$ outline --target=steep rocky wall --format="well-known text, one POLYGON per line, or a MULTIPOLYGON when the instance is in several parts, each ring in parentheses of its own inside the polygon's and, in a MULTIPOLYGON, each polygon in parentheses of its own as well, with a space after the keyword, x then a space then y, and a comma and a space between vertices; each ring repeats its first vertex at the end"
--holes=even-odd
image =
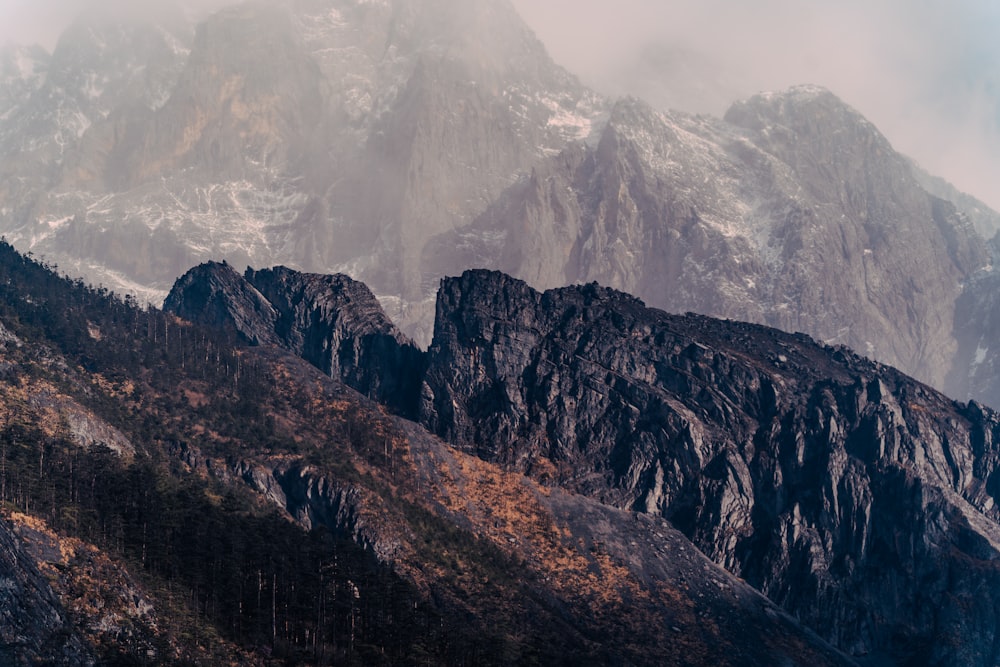
POLYGON ((994 266, 990 270, 982 271, 968 282, 955 307, 955 328, 958 333, 958 349, 952 370, 947 379, 946 388, 949 394, 961 399, 975 399, 994 407, 1000 407, 1000 330, 1000 301, 1000 271, 994 266))
POLYGON ((666 516, 715 561, 742 577, 843 649, 857 656, 879 656, 904 664, 992 664, 999 598, 992 593, 1000 581, 992 563, 1000 554, 996 478, 998 416, 975 405, 957 404, 897 372, 838 349, 762 327, 693 316, 673 316, 648 308, 632 297, 591 285, 537 293, 521 282, 496 273, 470 272, 442 284, 420 415, 427 427, 468 451, 617 506, 666 516))
POLYGON ((214 327, 231 329, 248 343, 277 345, 293 352, 329 375, 406 415, 414 415, 423 367, 423 354, 387 318, 378 302, 366 286, 343 275, 324 276, 297 272, 283 267, 256 271, 249 268, 243 277, 227 264, 207 263, 191 270, 177 282, 164 304, 165 309, 187 319, 214 327))
MULTIPOLYGON (((630 513, 563 490, 542 487, 534 481, 455 450, 413 422, 382 414, 378 406, 298 361, 296 377, 307 378, 328 399, 318 412, 342 410, 348 404, 363 417, 358 420, 391 441, 392 465, 373 465, 383 452, 363 463, 360 449, 329 442, 341 463, 367 471, 363 478, 347 478, 319 466, 262 457, 235 462, 206 458, 193 448, 177 452, 188 465, 223 481, 247 484, 309 529, 321 526, 360 545, 380 562, 396 569, 443 605, 457 589, 469 622, 488 618, 513 604, 525 617, 518 630, 529 638, 538 628, 570 621, 562 631, 567 663, 659 665, 663 664, 765 666, 777 664, 848 665, 855 664, 748 585, 712 563, 662 517, 630 513), (480 578, 475 553, 489 543, 491 558, 511 559, 518 571, 511 576, 498 572, 480 578), (456 541, 437 542, 442 526, 456 541)), ((555 649, 550 646, 537 652, 547 664, 555 649)), ((264 350, 256 354, 281 360, 281 353, 264 350)))
POLYGON ((456 274, 468 268, 497 268, 540 289, 594 281, 638 296, 654 307, 761 323, 847 346, 942 389, 957 354, 955 304, 965 281, 989 261, 971 220, 923 189, 909 160, 898 154, 874 126, 828 91, 814 87, 797 87, 781 93, 763 94, 734 105, 723 120, 659 111, 635 99, 618 100, 593 145, 570 147, 540 164, 497 199, 483 215, 466 228, 439 237, 425 247, 426 271, 456 274))
POLYGON ((0 519, 0 663, 17 667, 38 664, 81 665, 94 665, 94 659, 70 621, 57 597, 5 519, 0 519))
MULTIPOLYGON (((425 355, 401 342, 370 293, 342 276, 324 277, 278 269, 247 274, 246 280, 268 305, 260 341, 271 335, 329 375, 342 378, 361 392, 406 408, 430 431, 477 457, 620 509, 667 518, 715 562, 745 580, 842 650, 878 664, 993 665, 1000 592, 1000 526, 998 474, 1000 418, 981 405, 956 403, 895 370, 799 334, 694 315, 672 315, 647 307, 637 298, 593 284, 540 292, 499 272, 473 271, 442 282, 438 297, 434 341, 425 355), (372 334, 392 343, 388 352, 367 341, 372 334)), ((281 482, 283 498, 308 513, 321 506, 346 507, 335 493, 327 499, 315 483, 293 473, 281 482)), ((254 300, 242 299, 222 321, 252 331, 254 300)), ((180 287, 178 304, 210 304, 213 299, 185 299, 180 287)))

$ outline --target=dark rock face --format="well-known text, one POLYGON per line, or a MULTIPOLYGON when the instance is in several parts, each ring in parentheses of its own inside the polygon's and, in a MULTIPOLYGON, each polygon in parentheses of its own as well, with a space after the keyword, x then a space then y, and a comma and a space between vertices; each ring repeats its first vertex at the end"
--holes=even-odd
POLYGON ((164 303, 164 309, 188 320, 221 329, 230 328, 246 341, 254 345, 271 344, 280 344, 280 340, 275 331, 278 313, 265 297, 227 263, 210 262, 193 268, 177 281, 164 303))
MULTIPOLYGON (((755 667, 778 665, 845 666, 855 664, 757 591, 711 562, 661 516, 640 515, 538 483, 458 451, 413 422, 394 416, 305 361, 274 345, 233 350, 230 338, 152 310, 144 310, 60 278, 2 246, 3 319, 19 336, 0 331, 3 449, 29 448, 6 466, 8 496, 30 486, 32 515, 15 516, 12 541, 7 522, 0 523, 0 656, 3 665, 92 663, 75 648, 78 632, 108 663, 265 664, 287 661, 398 664, 512 664, 755 667), (92 404, 131 437, 135 454, 115 462, 70 448, 62 458, 51 449, 77 426, 37 431, 61 421, 59 404, 92 404), (286 653, 275 641, 276 622, 303 647, 286 653), (342 633, 315 616, 325 609, 337 616, 342 633), (194 355, 165 344, 202 341, 194 355), (76 503, 73 490, 88 486, 95 500, 76 503), (39 515, 67 516, 56 533, 39 515), (254 635, 237 633, 238 624, 263 625, 254 635), (148 594, 127 570, 145 571, 148 594), (355 626, 362 651, 338 650, 333 646, 355 643, 355 626), (290 519, 333 536, 295 530, 290 519), (104 549, 80 538, 100 531, 104 549), (33 324, 41 320, 56 320, 57 332, 33 324), (244 413, 245 400, 254 400, 257 416, 244 413), (253 583, 270 605, 255 604, 253 583), (230 373, 235 358, 248 373, 230 373), (91 298, 109 307, 78 306, 91 298), (61 621, 60 600, 72 620, 61 621), (211 394, 214 406, 196 399, 211 394), (213 615, 216 603, 230 611, 213 615)), ((276 306, 234 318, 222 307, 265 303, 228 265, 201 266, 174 293, 180 309, 198 305, 221 326, 248 331, 296 304, 335 304, 340 318, 361 317, 366 293, 345 279, 302 276, 281 269, 254 275, 276 306)), ((352 330, 379 319, 369 312, 352 330)))
POLYGON ((900 665, 995 664, 1000 584, 997 469, 1000 418, 982 407, 953 403, 924 385, 842 349, 820 346, 806 336, 696 316, 674 316, 650 309, 633 297, 592 285, 538 293, 521 282, 496 273, 472 272, 442 282, 420 416, 429 428, 462 448, 618 507, 664 515, 712 559, 743 578, 843 650, 856 656, 900 665))
POLYGON ((301 273, 280 267, 259 271, 248 269, 245 278, 265 296, 278 312, 275 331, 287 347, 326 373, 407 414, 412 414, 415 406, 412 401, 422 373, 422 355, 412 342, 402 334, 386 316, 375 297, 365 285, 342 275, 328 276, 301 273))
POLYGON ((69 620, 64 609, 47 581, 38 570, 33 559, 26 552, 5 521, 0 520, 0 663, 15 666, 41 664, 76 665, 94 665, 95 661, 69 620))
POLYGON ((406 415, 413 415, 423 370, 423 354, 387 318, 378 302, 365 285, 342 275, 325 276, 301 273, 282 267, 257 271, 249 268, 242 277, 226 264, 208 263, 191 270, 177 282, 164 304, 166 310, 191 321, 233 330, 248 343, 277 345, 293 352, 329 375, 406 415))

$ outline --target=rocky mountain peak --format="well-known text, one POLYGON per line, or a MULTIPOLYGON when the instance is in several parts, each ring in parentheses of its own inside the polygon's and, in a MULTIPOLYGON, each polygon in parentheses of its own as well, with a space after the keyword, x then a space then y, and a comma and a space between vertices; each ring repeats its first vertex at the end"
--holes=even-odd
POLYGON ((538 292, 523 281, 495 271, 471 270, 440 283, 433 342, 425 356, 402 344, 372 345, 364 333, 368 323, 381 321, 370 294, 342 276, 310 276, 281 268, 246 274, 279 313, 274 329, 282 344, 363 392, 386 401, 459 449, 536 480, 617 508, 666 518, 720 566, 745 579, 844 652, 875 664, 967 664, 987 667, 993 660, 996 599, 981 592, 1000 589, 993 563, 1000 555, 1000 493, 994 480, 1000 459, 1000 415, 976 403, 957 403, 897 371, 838 347, 762 326, 693 315, 673 315, 648 307, 634 296, 592 283, 538 292), (340 352, 333 358, 313 354, 324 343, 340 352), (363 365, 379 367, 366 375, 363 365))
POLYGON ((787 125, 806 124, 811 117, 814 122, 821 108, 833 116, 852 117, 851 122, 867 123, 862 115, 848 105, 827 88, 815 85, 796 85, 781 91, 763 92, 732 104, 723 116, 726 121, 739 126, 758 130, 762 130, 775 123, 781 123, 787 125))
POLYGON ((828 342, 846 344, 943 388, 956 355, 954 304, 965 280, 988 263, 988 255, 969 218, 920 187, 908 159, 898 154, 872 125, 827 90, 802 86, 783 93, 761 95, 734 106, 725 120, 656 110, 638 100, 626 99, 615 103, 597 143, 561 152, 513 187, 468 228, 434 241, 428 266, 447 265, 438 258, 454 247, 465 263, 502 268, 540 288, 596 280, 637 295, 647 303, 676 312, 691 311, 769 324, 788 331, 803 331, 828 342))
MULTIPOLYGON (((852 661, 760 594, 709 560, 662 517, 642 516, 527 479, 451 448, 415 423, 386 414, 385 409, 281 349, 234 347, 225 335, 62 278, 3 247, 0 282, 2 319, 16 329, 23 345, 0 347, 0 442, 3 446, 4 518, 0 520, 0 657, 4 664, 99 664, 134 662, 262 665, 279 661, 407 664, 417 655, 434 664, 543 664, 852 665, 852 661), (94 406, 130 439, 136 455, 125 457, 68 440, 48 401, 33 401, 39 391, 94 406), (10 506, 20 510, 11 527, 10 506)), ((238 281, 254 279, 282 311, 342 337, 334 352, 366 351, 358 360, 371 368, 389 356, 350 331, 371 293, 342 276, 311 276, 280 268, 241 275, 220 262, 195 268, 171 296, 182 308, 206 305, 205 293, 234 298, 230 311, 241 310, 238 281)), ((464 276, 469 295, 504 291, 512 308, 526 286, 496 273, 464 276)), ((595 285, 579 288, 579 302, 604 311, 621 299, 595 285)), ((498 300, 488 309, 502 319, 517 314, 498 300)), ((332 371, 363 381, 355 369, 342 363, 332 371)))
POLYGON ((164 303, 164 309, 190 321, 198 322, 220 329, 230 328, 250 344, 279 344, 274 328, 280 314, 264 296, 227 263, 208 262, 193 268, 178 280, 164 303))
POLYGON ((399 341, 409 343, 408 339, 400 333, 385 314, 378 301, 366 285, 341 274, 332 275, 306 274, 283 267, 261 270, 247 269, 245 276, 246 281, 260 291, 274 306, 283 322, 278 325, 280 330, 296 337, 300 336, 309 319, 318 317, 325 320, 341 322, 355 336, 377 333, 398 337, 399 341), (302 316, 303 306, 311 312, 307 317, 302 316))
POLYGON ((428 427, 464 450, 616 506, 666 516, 709 556, 762 590, 837 646, 856 657, 895 664, 945 664, 957 655, 926 638, 946 635, 968 664, 989 665, 994 631, 981 615, 993 618, 994 601, 983 601, 974 581, 997 576, 991 564, 1000 552, 996 490, 992 483, 1000 433, 998 415, 977 405, 957 404, 904 375, 840 348, 825 347, 804 335, 704 317, 667 315, 623 294, 588 285, 536 293, 522 282, 485 272, 470 272, 442 283, 437 325, 421 400, 421 418, 428 427), (959 591, 954 603, 942 603, 944 590, 959 591))
MULTIPOLYGON (((904 157, 895 152, 884 136, 859 113, 828 90, 814 86, 797 86, 782 92, 761 94, 731 106, 724 116, 726 122, 754 133, 753 142, 794 169, 816 197, 858 205, 873 192, 896 199, 905 191, 917 190, 909 163, 904 157)), ((866 211, 855 210, 860 215, 866 211)))
POLYGON ((423 358, 419 349, 395 327, 367 286, 342 275, 305 274, 283 267, 261 270, 248 269, 242 276, 227 264, 206 263, 191 270, 177 282, 164 303, 164 309, 191 321, 233 331, 250 344, 278 346, 294 352, 324 372, 407 415, 415 414, 423 358))
POLYGON ((736 103, 723 119, 664 111, 630 98, 612 104, 554 64, 506 0, 357 2, 350 0, 293 0, 225 8, 195 26, 135 25, 97 30, 74 27, 60 46, 58 73, 0 115, 0 210, 7 239, 89 279, 157 302, 181 272, 203 260, 225 258, 236 267, 286 265, 317 273, 348 273, 372 286, 402 328, 423 344, 430 340, 435 287, 441 277, 475 267, 502 269, 540 289, 596 281, 635 294, 653 306, 753 321, 847 345, 941 387, 960 365, 955 300, 989 259, 975 227, 989 231, 997 224, 989 212, 959 210, 979 205, 927 184, 870 123, 824 88, 800 87, 736 103))

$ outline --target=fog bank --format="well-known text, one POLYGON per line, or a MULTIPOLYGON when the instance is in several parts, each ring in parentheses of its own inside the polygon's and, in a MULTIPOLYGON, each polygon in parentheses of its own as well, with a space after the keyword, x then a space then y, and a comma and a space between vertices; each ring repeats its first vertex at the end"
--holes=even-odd
POLYGON ((1000 4, 979 0, 866 1, 852 0, 836 3, 795 0, 760 0, 751 4, 734 0, 615 0, 512 0, 525 19, 547 45, 554 58, 595 88, 613 94, 634 94, 659 106, 720 115, 732 101, 766 90, 779 90, 802 82, 826 86, 873 121, 900 151, 914 158, 928 169, 1000 210, 1000 38, 1000 4))

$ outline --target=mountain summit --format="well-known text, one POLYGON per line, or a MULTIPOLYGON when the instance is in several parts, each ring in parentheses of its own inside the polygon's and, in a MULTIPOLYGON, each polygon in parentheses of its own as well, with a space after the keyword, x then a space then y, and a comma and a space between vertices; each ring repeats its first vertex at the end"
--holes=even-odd
MULTIPOLYGON (((621 510, 666 519, 716 563, 752 585, 839 649, 868 664, 989 665, 995 660, 995 591, 1000 589, 992 563, 1000 554, 1000 529, 996 487, 1000 415, 975 403, 956 403, 898 371, 799 334, 788 334, 763 326, 660 311, 627 294, 593 284, 539 292, 506 274, 479 270, 444 280, 438 293, 434 339, 423 360, 367 349, 363 362, 408 379, 417 422, 461 451, 535 481, 621 510)), ((230 288, 198 308, 198 297, 221 270, 217 265, 197 268, 180 281, 169 299, 197 321, 208 322, 224 311, 223 327, 251 320, 258 306, 230 288)), ((319 339, 339 340, 339 349, 363 349, 367 334, 321 326, 319 339)), ((339 300, 341 321, 375 318, 368 302, 339 300)), ((273 303, 288 301, 300 283, 318 278, 293 274, 267 297, 273 303)), ((380 379, 368 387, 352 368, 341 375, 361 392, 378 395, 380 379)), ((264 343, 286 325, 279 325, 252 336, 264 343)), ((336 377, 338 372, 321 359, 311 362, 336 377)), ((304 304, 301 321, 318 321, 304 304)), ((278 344, 292 350, 286 334, 278 344)))
POLYGON ((636 99, 609 100, 587 89, 554 62, 506 0, 385 0, 294 0, 227 7, 192 25, 180 15, 154 23, 86 19, 67 30, 51 56, 22 50, 7 55, 0 84, 1 231, 15 244, 89 279, 157 302, 190 265, 223 258, 236 267, 282 265, 317 274, 345 273, 368 284, 400 327, 422 345, 430 341, 434 294, 439 278, 473 268, 500 269, 540 289, 596 281, 637 295, 653 306, 757 322, 851 347, 954 394, 1000 404, 978 350, 1000 349, 995 333, 958 308, 993 267, 985 238, 997 218, 921 172, 856 111, 822 87, 802 86, 737 102, 721 119, 660 110, 636 99))

